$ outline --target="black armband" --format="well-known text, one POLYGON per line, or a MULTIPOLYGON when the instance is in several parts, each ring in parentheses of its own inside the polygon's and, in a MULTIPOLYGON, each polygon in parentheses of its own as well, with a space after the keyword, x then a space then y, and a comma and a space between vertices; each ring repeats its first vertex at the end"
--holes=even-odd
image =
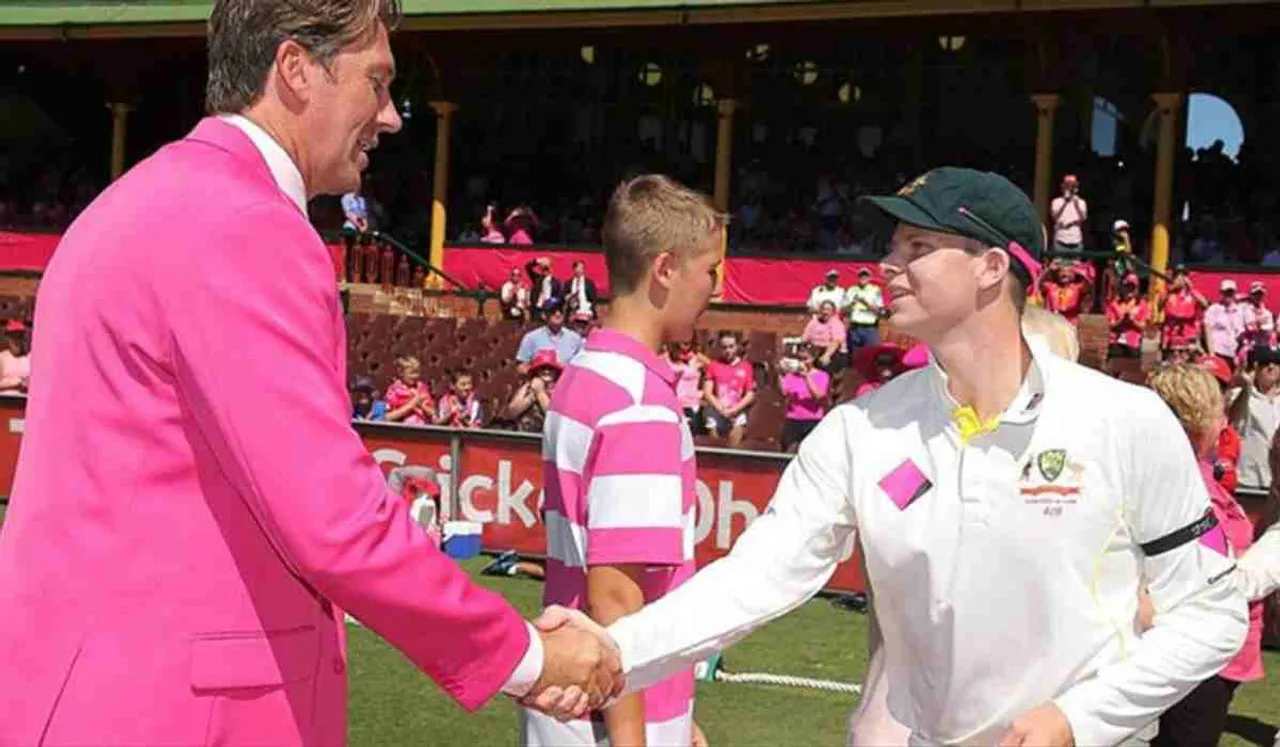
POLYGON ((1146 556, 1151 557, 1157 556, 1196 540, 1218 526, 1218 522, 1211 509, 1206 511, 1204 516, 1192 523, 1184 527, 1159 538, 1146 543, 1142 543, 1140 547, 1146 556))

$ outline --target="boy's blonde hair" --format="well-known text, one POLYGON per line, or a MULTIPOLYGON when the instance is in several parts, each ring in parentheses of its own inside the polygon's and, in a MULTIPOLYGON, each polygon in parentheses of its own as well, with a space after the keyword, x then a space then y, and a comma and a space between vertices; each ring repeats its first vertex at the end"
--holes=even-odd
POLYGON ((414 370, 421 370, 421 364, 418 358, 413 356, 407 356, 396 359, 395 363, 399 371, 414 370))
POLYGON ((1189 435, 1202 435, 1208 433, 1223 415, 1224 403, 1221 391, 1216 380, 1212 375, 1197 366, 1186 364, 1173 364, 1159 367, 1148 377, 1148 386, 1158 394, 1171 409, 1189 435))
POLYGON ((1063 316, 1038 306, 1030 305, 1024 309, 1021 323, 1024 336, 1036 336, 1045 340, 1050 350, 1054 355, 1074 362, 1078 360, 1080 349, 1077 329, 1063 316))
POLYGON ((663 175, 646 174, 622 183, 615 190, 610 200, 602 232, 603 243, 611 290, 615 293, 626 293, 636 290, 655 256, 663 252, 671 252, 683 261, 689 259, 707 240, 709 236, 724 230, 729 217, 717 210, 707 195, 688 188, 663 175))

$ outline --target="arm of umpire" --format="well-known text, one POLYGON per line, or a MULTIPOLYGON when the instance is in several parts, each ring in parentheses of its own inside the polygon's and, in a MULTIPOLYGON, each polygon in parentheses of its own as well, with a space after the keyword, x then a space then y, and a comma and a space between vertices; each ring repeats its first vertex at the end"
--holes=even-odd
POLYGON ((158 291, 169 322, 176 386, 195 429, 192 440, 207 448, 284 564, 322 597, 351 612, 397 648, 464 707, 475 710, 505 687, 520 696, 542 673, 543 643, 516 611, 500 597, 473 584, 458 566, 436 549, 396 496, 388 491, 382 473, 350 425, 350 404, 345 385, 345 338, 332 266, 320 238, 292 207, 282 202, 249 207, 227 226, 218 252, 195 258, 191 266, 170 275, 180 280, 158 291))
POLYGON ((798 606, 820 590, 832 574, 855 527, 852 505, 847 493, 850 485, 851 455, 846 429, 854 406, 839 407, 812 432, 786 470, 769 507, 738 540, 729 555, 707 566, 681 587, 637 613, 617 621, 608 629, 621 653, 628 691, 645 688, 693 665, 707 655, 731 645, 756 628, 798 606))
POLYGON ((1146 726, 1202 682, 1218 673, 1242 647, 1248 627, 1246 604, 1232 579, 1234 560, 1229 556, 1221 526, 1200 535, 1187 529, 1200 525, 1210 508, 1209 498, 1190 445, 1174 415, 1152 391, 1136 390, 1127 397, 1130 411, 1119 431, 1112 435, 1126 498, 1126 521, 1134 544, 1148 546, 1142 555, 1143 572, 1155 610, 1154 625, 1127 655, 1076 684, 1054 702, 1068 719, 1077 745, 1119 744, 1146 726))

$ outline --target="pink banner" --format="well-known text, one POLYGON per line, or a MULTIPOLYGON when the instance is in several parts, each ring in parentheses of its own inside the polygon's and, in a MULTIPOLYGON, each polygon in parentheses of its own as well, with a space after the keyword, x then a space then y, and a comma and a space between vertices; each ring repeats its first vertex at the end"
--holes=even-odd
POLYGON ((879 280, 878 263, 825 257, 801 258, 730 257, 727 262, 724 280, 724 300, 728 302, 764 305, 802 305, 807 302, 812 289, 823 282, 825 273, 831 268, 840 272, 839 284, 846 287, 855 283, 858 270, 863 267, 871 268, 874 279, 879 280))
POLYGON ((48 233, 23 233, 0 231, 0 271, 28 271, 41 272, 48 263, 61 238, 60 234, 48 233))
POLYGON ((599 251, 570 251, 545 247, 519 247, 508 245, 471 245, 467 246, 448 246, 445 251, 443 270, 468 288, 477 288, 482 284, 495 293, 508 280, 512 268, 520 269, 522 278, 528 279, 524 269, 527 263, 537 258, 545 257, 551 260, 553 276, 562 280, 570 277, 573 263, 580 260, 585 262, 587 274, 595 283, 599 293, 608 295, 608 279, 603 253, 599 251))

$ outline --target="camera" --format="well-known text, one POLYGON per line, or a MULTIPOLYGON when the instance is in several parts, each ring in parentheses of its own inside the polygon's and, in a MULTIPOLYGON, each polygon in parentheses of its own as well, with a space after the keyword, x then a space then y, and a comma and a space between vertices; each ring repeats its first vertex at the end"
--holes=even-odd
POLYGON ((790 357, 781 357, 778 362, 779 369, 785 373, 798 373, 802 368, 802 364, 798 359, 790 357))

